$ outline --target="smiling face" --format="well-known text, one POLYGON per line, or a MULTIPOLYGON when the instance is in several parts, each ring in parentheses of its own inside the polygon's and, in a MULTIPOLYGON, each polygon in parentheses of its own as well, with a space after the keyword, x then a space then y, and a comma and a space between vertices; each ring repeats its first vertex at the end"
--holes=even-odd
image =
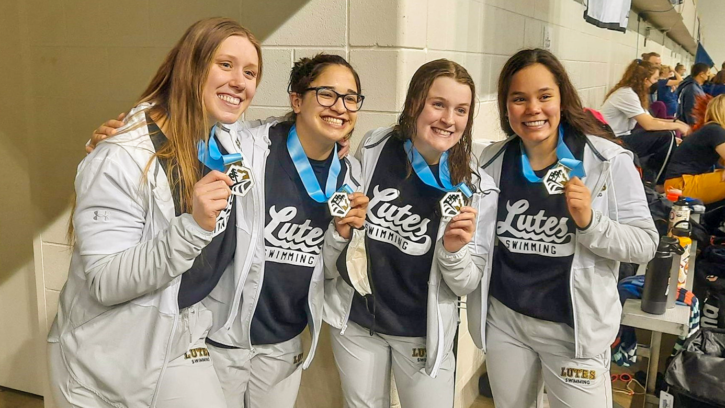
POLYGON ((227 38, 220 44, 212 60, 208 75, 202 91, 204 104, 207 116, 212 124, 219 122, 228 124, 236 122, 249 105, 256 92, 257 78, 259 71, 259 61, 256 49, 246 37, 234 35, 227 38))
POLYGON ((552 137, 558 139, 558 128, 561 116, 561 97, 559 88, 553 75, 544 65, 537 63, 522 69, 513 76, 507 99, 507 109, 510 126, 521 138, 525 144, 537 144, 548 140, 552 137))
POLYGON ((471 107, 472 92, 468 85, 460 83, 450 77, 442 76, 434 80, 427 94, 423 108, 416 120, 416 134, 412 140, 416 148, 429 164, 436 164, 443 153, 449 150, 459 142, 466 128, 471 107))
MULTIPOLYGON (((295 123, 300 137, 309 137, 325 143, 333 143, 339 141, 353 131, 357 117, 357 112, 348 111, 345 107, 342 98, 338 98, 334 105, 326 108, 318 103, 315 90, 305 91, 302 95, 291 92, 290 97, 293 109, 296 115, 295 123)), ((340 94, 359 93, 353 73, 345 66, 335 64, 325 67, 321 73, 310 83, 309 88, 325 87, 335 91, 340 94)))

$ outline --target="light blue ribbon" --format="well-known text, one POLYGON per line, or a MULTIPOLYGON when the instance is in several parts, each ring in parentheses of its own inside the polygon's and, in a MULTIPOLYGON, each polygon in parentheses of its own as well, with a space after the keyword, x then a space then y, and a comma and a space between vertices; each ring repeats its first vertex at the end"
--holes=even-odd
POLYGON ((223 155, 220 151, 216 141, 215 134, 216 125, 211 128, 209 139, 209 148, 207 149, 204 140, 199 141, 197 148, 198 150, 198 158, 204 165, 213 170, 224 172, 226 166, 232 163, 243 160, 241 153, 234 153, 223 155))
MULTIPOLYGON (((287 148, 296 169, 309 196, 318 203, 326 202, 336 191, 337 180, 341 169, 341 165, 337 152, 337 145, 334 146, 332 162, 328 173, 324 194, 323 192, 308 159, 300 142, 296 130, 296 126, 293 125, 289 132, 287 142, 287 148)), ((340 190, 352 193, 352 189, 345 184, 340 190)))
POLYGON ((450 171, 448 163, 448 151, 444 152, 441 157, 439 167, 439 172, 440 184, 439 184, 426 161, 413 145, 410 139, 407 139, 404 144, 405 151, 412 164, 413 168, 420 179, 427 185, 443 191, 450 192, 460 190, 469 199, 472 195, 472 191, 466 184, 462 182, 455 186, 452 185, 450 178, 450 171))
MULTIPOLYGON (((570 169, 569 177, 577 177, 582 178, 586 175, 582 161, 575 159, 569 148, 565 145, 563 138, 564 133, 563 126, 560 124, 558 131, 558 139, 556 151, 558 162, 570 169)), ((538 177, 532 169, 523 144, 521 146, 521 161, 523 173, 525 177, 529 182, 536 183, 543 183, 543 178, 538 177)))

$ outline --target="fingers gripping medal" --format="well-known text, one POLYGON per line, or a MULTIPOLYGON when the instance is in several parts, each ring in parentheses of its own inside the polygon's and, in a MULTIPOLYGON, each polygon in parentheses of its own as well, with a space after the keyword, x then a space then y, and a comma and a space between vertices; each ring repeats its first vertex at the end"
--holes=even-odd
POLYGON ((563 194, 566 183, 573 177, 578 177, 583 178, 586 174, 584 170, 582 161, 575 159, 573 155, 564 142, 563 137, 563 127, 559 125, 559 137, 556 149, 558 163, 546 173, 543 178, 536 176, 529 162, 523 143, 520 142, 521 156, 521 163, 523 174, 528 181, 532 183, 543 183, 549 195, 563 194))
POLYGON ((210 136, 208 150, 204 141, 200 141, 198 145, 198 157, 200 161, 210 169, 226 173, 234 183, 230 188, 232 193, 238 196, 242 196, 246 195, 254 184, 253 173, 248 167, 244 166, 243 156, 239 153, 222 154, 214 136, 216 126, 212 128, 210 136), (225 172, 226 166, 230 167, 225 172))
POLYGON ((336 192, 329 198, 327 202, 330 213, 333 217, 338 217, 342 218, 346 216, 349 212, 351 208, 351 202, 348 195, 353 193, 352 188, 346 184, 341 189, 336 192))
POLYGON ((408 139, 404 145, 408 157, 416 173, 421 181, 430 186, 446 192, 442 199, 439 202, 442 218, 446 219, 451 218, 460 213, 462 207, 466 205, 466 200, 472 196, 472 192, 468 186, 464 183, 453 186, 450 179, 450 172, 448 164, 448 152, 445 152, 441 155, 439 167, 439 175, 440 183, 436 179, 427 163, 414 146, 412 142, 408 139))

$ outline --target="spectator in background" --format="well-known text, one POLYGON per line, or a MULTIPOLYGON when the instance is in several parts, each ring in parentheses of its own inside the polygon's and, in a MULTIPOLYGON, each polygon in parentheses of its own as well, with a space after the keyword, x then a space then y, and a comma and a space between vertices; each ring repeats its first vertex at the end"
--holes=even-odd
MULTIPOLYGON (((655 67, 660 68, 661 66, 661 57, 658 53, 654 52, 648 53, 643 53, 641 59, 654 65, 655 67)), ((650 86, 648 92, 650 104, 658 100, 657 97, 658 97, 657 92, 658 90, 657 83, 655 83, 650 86)))
POLYGON ((718 72, 711 81, 703 86, 703 90, 708 94, 712 96, 717 96, 725 93, 725 69, 718 72))
POLYGON ((675 72, 676 72, 682 77, 684 77, 686 69, 685 66, 680 63, 678 63, 675 68, 675 72))
POLYGON ((656 83, 659 77, 659 69, 651 63, 640 60, 635 60, 628 67, 619 83, 609 92, 601 109, 602 114, 611 127, 617 137, 621 137, 630 148, 642 159, 646 156, 651 156, 644 165, 645 179, 660 185, 664 183, 664 170, 675 145, 674 131, 679 130, 684 134, 689 133, 690 127, 682 122, 654 118, 648 113, 649 103, 647 91, 651 85, 656 83), (633 130, 636 124, 640 124, 643 129, 633 130))
POLYGON ((725 160, 725 94, 714 98, 707 106, 705 113, 703 126, 690 136, 686 138, 675 152, 668 168, 665 187, 680 189, 685 196, 701 199, 706 204, 712 203, 725 199, 725 173, 722 169, 712 172, 713 168, 719 160, 725 160))
POLYGON ((666 108, 666 117, 672 117, 675 115, 677 108, 677 102, 676 87, 681 83, 683 79, 677 72, 667 65, 661 66, 660 78, 657 83, 657 100, 665 104, 666 108))
POLYGON ((691 70, 691 75, 684 79, 680 84, 676 92, 678 97, 678 107, 676 117, 691 126, 695 123, 691 113, 693 107, 697 96, 705 95, 702 86, 708 78, 709 68, 707 64, 701 63, 695 63, 691 70))

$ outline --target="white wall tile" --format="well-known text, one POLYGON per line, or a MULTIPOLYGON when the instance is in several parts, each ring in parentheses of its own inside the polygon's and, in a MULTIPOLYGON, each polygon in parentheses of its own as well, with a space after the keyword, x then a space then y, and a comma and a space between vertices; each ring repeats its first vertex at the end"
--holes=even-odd
POLYGON ((427 37, 427 49, 478 52, 483 52, 483 37, 486 26, 484 19, 484 5, 475 1, 461 0, 428 0, 427 37))
POLYGON ((45 288, 60 291, 66 282, 71 259, 72 251, 69 246, 43 243, 42 247, 43 255, 43 264, 45 272, 45 288))
POLYGON ((427 15, 427 3, 420 0, 402 0, 398 1, 380 0, 352 0, 350 4, 350 46, 380 46, 389 47, 394 46, 408 48, 426 48, 426 25, 420 23, 426 21, 427 15))
POLYGON ((382 127, 389 127, 396 124, 398 117, 398 113, 365 112, 365 105, 358 115, 355 130, 351 139, 351 151, 354 153, 365 135, 370 131, 382 127))
POLYGON ((344 46, 346 38, 347 9, 345 0, 311 0, 302 2, 297 0, 286 0, 273 3, 260 1, 244 1, 243 14, 241 23, 262 39, 264 45, 301 46, 344 46))
POLYGON ((292 65, 292 49, 263 48, 264 72, 252 104, 259 106, 264 106, 285 107, 289 106, 289 100, 287 92, 287 86, 292 65))
POLYGON ((425 52, 414 50, 370 50, 352 49, 350 53, 350 61, 360 76, 366 96, 365 105, 366 110, 396 112, 402 108, 409 81, 413 74, 426 60, 425 52))

